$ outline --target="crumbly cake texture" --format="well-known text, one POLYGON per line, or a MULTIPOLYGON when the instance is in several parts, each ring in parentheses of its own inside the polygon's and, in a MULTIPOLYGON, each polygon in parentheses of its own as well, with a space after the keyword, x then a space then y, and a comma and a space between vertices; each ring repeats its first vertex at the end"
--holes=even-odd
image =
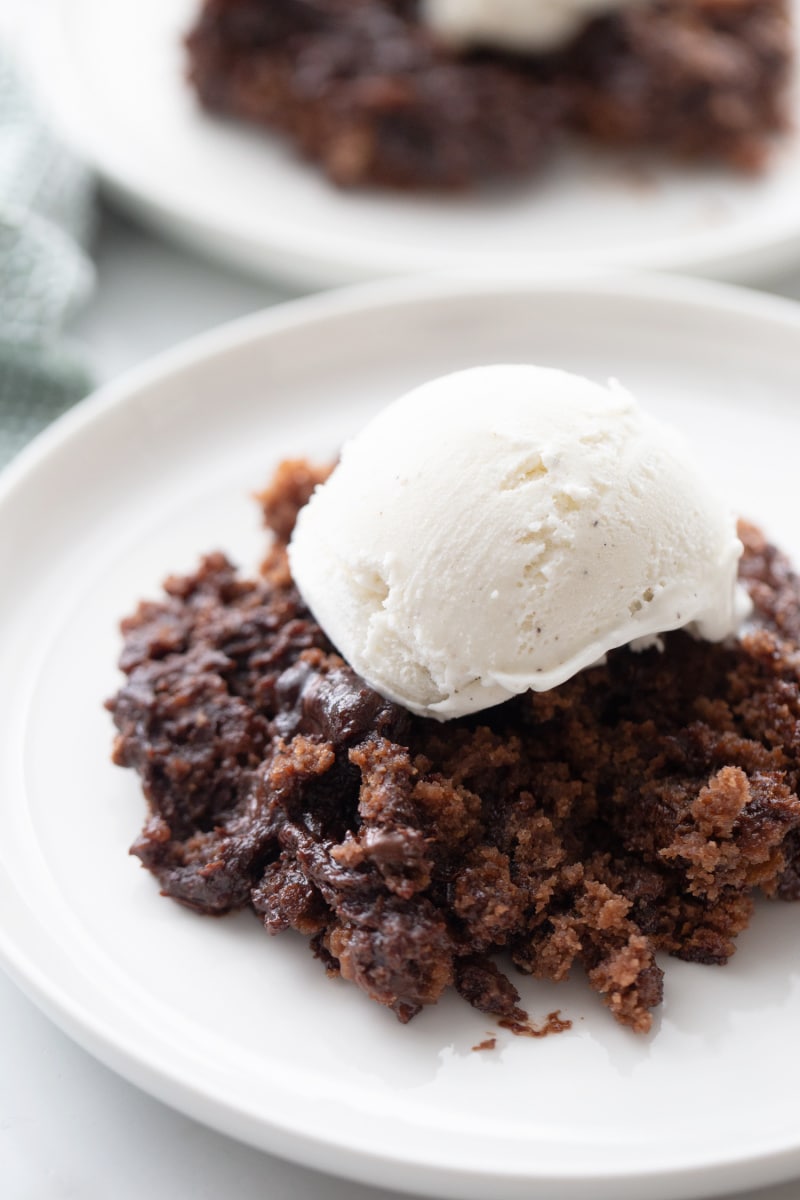
POLYGON ((787 0, 648 0, 596 18, 563 50, 534 57, 487 51, 457 53, 439 44, 419 19, 417 0, 206 0, 187 41, 190 79, 205 108, 280 131, 341 186, 373 184, 416 189, 457 188, 497 178, 523 176, 538 168, 565 134, 577 134, 594 142, 755 169, 762 165, 772 135, 787 125, 787 86, 793 54, 787 0))
POLYGON ((715 646, 677 631, 664 637, 664 652, 617 650, 555 691, 527 694, 482 713, 443 724, 413 716, 373 692, 337 655, 302 603, 289 573, 285 549, 297 512, 323 474, 301 462, 287 462, 259 500, 276 538, 258 579, 242 579, 222 553, 209 555, 192 576, 168 579, 163 600, 143 603, 122 623, 124 684, 109 705, 118 730, 112 758, 140 774, 150 814, 132 850, 159 880, 163 893, 204 914, 252 907, 269 933, 300 932, 330 972, 339 972, 405 1022, 452 987, 478 1009, 523 1032, 525 1017, 510 969, 559 982, 578 966, 619 1022, 645 1032, 663 995, 657 950, 697 963, 724 964, 751 916, 754 891, 781 900, 800 899, 800 579, 755 528, 744 525, 741 576, 755 601, 753 621, 737 643, 715 646))

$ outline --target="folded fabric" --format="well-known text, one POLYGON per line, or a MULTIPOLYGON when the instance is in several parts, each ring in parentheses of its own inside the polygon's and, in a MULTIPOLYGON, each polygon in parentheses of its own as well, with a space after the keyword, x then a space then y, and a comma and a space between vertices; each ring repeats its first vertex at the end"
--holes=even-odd
POLYGON ((23 84, 7 49, 0 45, 0 465, 9 459, 25 442, 90 389, 91 377, 78 351, 62 335, 65 321, 91 290, 95 273, 86 251, 92 215, 92 186, 88 173, 58 141, 23 84))

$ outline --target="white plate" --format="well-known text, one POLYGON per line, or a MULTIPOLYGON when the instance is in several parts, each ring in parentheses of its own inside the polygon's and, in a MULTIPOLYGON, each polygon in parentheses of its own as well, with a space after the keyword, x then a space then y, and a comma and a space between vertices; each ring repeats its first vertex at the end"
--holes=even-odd
POLYGON ((347 983, 328 980, 301 938, 269 939, 249 913, 217 921, 199 917, 160 897, 154 880, 126 853, 145 812, 137 780, 109 763, 112 724, 100 704, 116 688, 117 620, 170 571, 191 568, 200 552, 219 546, 251 565, 263 546, 251 494, 284 454, 329 455, 373 410, 407 387, 446 370, 486 361, 536 360, 605 378, 614 373, 656 411, 692 433, 717 483, 799 557, 797 451, 800 308, 717 286, 666 281, 539 286, 421 282, 371 287, 273 310, 206 337, 113 385, 57 423, 0 480, 0 850, 0 952, 15 977, 61 1025, 106 1062, 165 1101, 239 1138, 304 1163, 369 1182, 465 1199, 674 1197, 773 1181, 800 1170, 796 1085, 800 1072, 800 907, 764 906, 725 970, 668 961, 665 1004, 651 1036, 638 1037, 616 1025, 581 979, 559 986, 522 979, 523 1002, 538 1017, 559 1006, 575 1022, 571 1032, 538 1042, 499 1032, 495 1052, 471 1052, 494 1024, 452 996, 405 1027, 347 983))
POLYGON ((800 252, 800 141, 793 135, 782 143, 767 174, 755 180, 716 170, 689 170, 663 164, 641 169, 621 155, 584 151, 563 155, 536 180, 476 196, 427 199, 373 192, 343 193, 333 187, 276 138, 201 114, 185 83, 181 36, 190 25, 200 0, 140 0, 136 4, 91 0, 41 0, 31 7, 41 79, 54 111, 70 125, 76 140, 126 206, 183 241, 253 271, 282 275, 298 283, 321 286, 428 269, 502 270, 513 265, 536 277, 555 269, 629 266, 688 271, 744 280, 785 265, 800 252))

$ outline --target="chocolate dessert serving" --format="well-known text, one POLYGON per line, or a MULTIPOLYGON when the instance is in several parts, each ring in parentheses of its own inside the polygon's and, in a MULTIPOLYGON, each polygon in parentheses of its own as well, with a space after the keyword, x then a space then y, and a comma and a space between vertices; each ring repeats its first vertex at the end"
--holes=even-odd
POLYGON ((139 773, 150 813, 132 851, 155 876, 164 894, 199 912, 215 915, 250 907, 271 934, 300 933, 328 972, 341 974, 405 1023, 452 988, 475 1007, 520 1032, 531 1031, 510 973, 558 981, 579 969, 619 1022, 645 1033, 662 998, 666 957, 722 966, 751 918, 755 894, 786 902, 800 898, 800 577, 756 528, 740 522, 739 584, 748 592, 753 610, 737 635, 714 641, 680 627, 638 646, 620 645, 555 688, 521 691, 503 702, 444 721, 415 713, 378 693, 342 658, 303 601, 290 571, 287 547, 298 515, 328 471, 292 460, 283 464, 259 500, 274 539, 258 577, 244 578, 221 553, 210 554, 190 576, 168 578, 162 599, 144 602, 122 623, 124 684, 109 705, 117 730, 113 761, 139 773))
POLYGON ((560 0, 565 16, 557 30, 531 24, 532 4, 496 4, 496 20, 486 28, 487 5, 478 6, 484 24, 469 16, 476 0, 416 0, 206 0, 187 41, 190 80, 202 104, 211 112, 237 117, 282 134, 340 186, 375 185, 414 189, 459 188, 490 180, 525 176, 539 168, 566 137, 751 170, 762 166, 773 135, 787 126, 787 86, 793 60, 787 0, 560 0))

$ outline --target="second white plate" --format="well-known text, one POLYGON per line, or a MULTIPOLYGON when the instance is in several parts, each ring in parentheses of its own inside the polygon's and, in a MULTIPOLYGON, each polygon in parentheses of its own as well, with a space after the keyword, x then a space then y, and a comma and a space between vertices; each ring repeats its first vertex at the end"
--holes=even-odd
POLYGON ((135 5, 93 0, 44 0, 30 9, 40 77, 55 114, 67 121, 78 144, 126 206, 177 238, 246 269, 284 277, 300 285, 320 286, 434 269, 519 270, 536 277, 562 269, 621 266, 678 270, 743 280, 782 267, 800 252, 800 142, 795 134, 782 141, 766 174, 754 179, 712 169, 686 169, 658 162, 644 168, 622 155, 581 150, 565 154, 531 182, 464 197, 423 198, 372 191, 349 193, 335 189, 277 138, 202 114, 186 83, 182 39, 199 7, 199 0, 141 0, 135 5))

